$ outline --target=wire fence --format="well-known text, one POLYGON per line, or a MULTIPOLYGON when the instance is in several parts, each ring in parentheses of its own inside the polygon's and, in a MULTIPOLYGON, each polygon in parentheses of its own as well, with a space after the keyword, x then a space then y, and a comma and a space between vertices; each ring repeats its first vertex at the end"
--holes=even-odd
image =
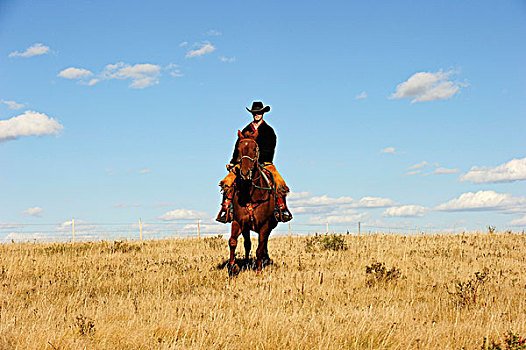
MULTIPOLYGON (((181 219, 168 222, 151 221, 121 222, 98 223, 79 221, 72 220, 60 223, 0 223, 0 243, 19 242, 67 242, 113 240, 154 240, 192 237, 196 238, 221 235, 225 237, 230 233, 230 225, 219 224, 210 219, 203 221, 199 218, 193 219, 181 219)), ((481 223, 470 228, 463 226, 440 227, 429 225, 377 225, 359 222, 341 223, 332 223, 328 221, 313 223, 281 223, 273 231, 271 236, 295 236, 330 233, 359 235, 366 234, 401 234, 405 235, 432 234, 452 234, 465 232, 476 233, 497 231, 495 227, 487 226, 481 223)), ((509 228, 502 228, 498 232, 513 231, 509 228)))

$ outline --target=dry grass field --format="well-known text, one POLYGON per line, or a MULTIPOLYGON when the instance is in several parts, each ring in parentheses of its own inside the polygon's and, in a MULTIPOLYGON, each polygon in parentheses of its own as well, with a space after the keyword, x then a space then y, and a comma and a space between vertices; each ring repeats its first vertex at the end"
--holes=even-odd
MULTIPOLYGON (((274 264, 266 267, 261 275, 248 268, 232 279, 221 265, 228 256, 227 240, 215 238, 136 242, 50 243, 0 244, 0 349, 481 349, 484 338, 488 339, 488 349, 496 349, 510 331, 519 336, 509 348, 520 349, 521 338, 526 334, 526 234, 465 234, 404 236, 390 235, 295 237, 272 238, 269 243, 269 252, 274 264)), ((244 253, 241 241, 237 253, 244 253)))

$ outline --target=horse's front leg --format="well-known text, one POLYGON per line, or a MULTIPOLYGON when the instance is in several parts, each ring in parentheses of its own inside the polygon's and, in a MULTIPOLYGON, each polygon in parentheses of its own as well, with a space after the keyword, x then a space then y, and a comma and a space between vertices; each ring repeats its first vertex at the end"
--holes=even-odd
POLYGON ((251 249, 250 230, 250 228, 245 228, 242 232, 244 240, 245 255, 245 259, 246 263, 248 263, 251 249))
POLYGON ((231 236, 229 240, 230 253, 230 257, 228 267, 228 271, 229 275, 235 275, 239 273, 239 267, 235 262, 235 252, 237 245, 237 240, 239 236, 241 233, 241 228, 238 222, 237 221, 233 221, 231 227, 231 236))
POLYGON ((259 238, 258 247, 256 251, 257 263, 257 273, 261 273, 263 265, 263 260, 268 257, 268 253, 267 246, 269 235, 272 230, 268 222, 261 227, 259 234, 259 238))

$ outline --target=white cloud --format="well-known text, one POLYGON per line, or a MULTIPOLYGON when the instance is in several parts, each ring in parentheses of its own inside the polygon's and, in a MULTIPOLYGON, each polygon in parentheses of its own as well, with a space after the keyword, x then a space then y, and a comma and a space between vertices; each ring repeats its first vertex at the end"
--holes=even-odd
POLYGON ((4 100, 0 100, 0 103, 2 103, 8 106, 8 108, 13 109, 11 110, 16 110, 20 109, 24 107, 24 104, 21 104, 14 101, 4 100))
POLYGON ((86 85, 91 86, 92 86, 99 82, 101 80, 97 78, 94 78, 92 79, 88 82, 87 81, 86 85))
POLYGON ((235 57, 230 57, 230 58, 222 56, 218 58, 223 62, 228 63, 232 63, 236 61, 235 57))
POLYGON ((86 69, 78 68, 74 67, 70 67, 61 71, 57 76, 67 79, 84 79, 89 77, 93 75, 94 74, 90 71, 86 69))
POLYGON ((0 229, 10 229, 23 227, 23 225, 19 223, 0 223, 0 229))
POLYGON ((388 198, 374 197, 362 197, 358 202, 351 205, 352 207, 361 208, 380 208, 392 206, 395 204, 392 200, 388 198))
POLYGON ((208 31, 207 32, 206 34, 210 36, 221 36, 222 34, 222 33, 216 30, 212 29, 208 31))
POLYGON ((131 79, 132 81, 129 86, 132 88, 136 88, 141 89, 159 83, 159 79, 161 67, 159 65, 147 64, 139 64, 131 65, 120 62, 120 63, 107 65, 101 76, 106 79, 131 79))
POLYGON ((311 196, 311 192, 293 192, 288 197, 289 207, 294 214, 301 214, 312 215, 332 212, 345 205, 347 206, 356 202, 353 198, 344 196, 336 198, 331 198, 326 195, 318 196, 311 196))
POLYGON ((34 207, 30 208, 29 208, 23 211, 22 214, 22 215, 35 216, 40 216, 41 212, 42 214, 43 209, 37 206, 34 207))
POLYGON ((293 197, 289 198, 289 202, 292 203, 296 206, 330 206, 355 203, 354 198, 342 196, 337 198, 332 198, 325 195, 321 196, 316 196, 308 198, 303 197, 297 199, 293 197))
POLYGON ((50 52, 50 48, 40 43, 36 43, 25 50, 26 51, 20 52, 16 51, 9 54, 9 57, 29 57, 46 54, 50 52))
POLYGON ((342 213, 332 213, 326 216, 314 216, 310 218, 307 222, 310 224, 325 224, 329 221, 329 224, 337 224, 354 223, 365 220, 370 216, 368 213, 355 213, 347 211, 342 213))
POLYGON ((419 169, 425 167, 428 163, 427 161, 423 161, 419 163, 418 163, 407 168, 408 170, 411 169, 419 169))
POLYGON ((165 202, 161 202, 159 203, 155 203, 151 206, 156 207, 170 207, 175 205, 172 203, 165 202))
POLYGON ((444 72, 440 71, 435 73, 425 72, 416 73, 406 81, 398 85, 395 93, 390 96, 391 99, 412 98, 411 103, 446 99, 450 98, 458 92, 460 88, 466 86, 466 84, 448 80, 455 72, 453 71, 444 72))
POLYGON ((180 71, 178 65, 172 63, 167 66, 166 67, 167 70, 169 70, 170 75, 174 77, 179 77, 183 76, 180 71))
POLYGON ((395 148, 393 147, 388 147, 386 148, 381 150, 380 153, 384 153, 393 154, 395 153, 395 148))
MULTIPOLYGON (((201 235, 213 233, 215 237, 218 233, 223 232, 227 229, 228 231, 228 227, 223 224, 219 223, 206 223, 200 222, 199 226, 201 235)), ((184 225, 182 228, 176 230, 188 233, 196 233, 197 229, 197 222, 184 225)), ((225 244, 225 248, 229 245, 225 244)))
POLYGON ((355 221, 357 215, 355 211, 348 208, 381 208, 396 205, 391 199, 378 197, 373 197, 367 196, 362 198, 358 201, 350 197, 343 196, 335 198, 330 197, 326 195, 318 196, 312 196, 310 192, 293 192, 288 196, 289 207, 294 214, 303 215, 315 215, 311 220, 317 221, 316 217, 323 214, 324 221, 329 217, 333 220, 349 222, 355 221), (344 219, 341 217, 347 217, 344 219))
POLYGON ((206 54, 208 54, 212 52, 216 49, 210 42, 204 42, 200 44, 197 44, 193 45, 199 47, 195 50, 191 50, 186 54, 186 58, 192 58, 198 56, 202 56, 206 54))
POLYGON ((355 99, 364 99, 368 97, 366 92, 364 91, 362 92, 356 96, 355 95, 355 99))
POLYGON ((411 171, 406 173, 405 175, 408 176, 416 175, 422 172, 422 171, 420 168, 419 170, 411 171))
POLYGON ((119 203, 120 204, 115 204, 114 207, 117 208, 125 208, 140 207, 140 204, 135 203, 131 204, 119 203))
POLYGON ((206 213, 198 211, 186 209, 177 209, 168 212, 158 217, 158 219, 165 221, 179 220, 190 219, 196 219, 201 217, 205 217, 209 216, 206 213))
POLYGON ((524 217, 517 219, 513 220, 507 224, 510 226, 526 226, 526 215, 524 217))
POLYGON ((164 67, 157 65, 148 63, 131 65, 123 62, 117 62, 119 63, 106 65, 103 71, 96 74, 89 70, 81 68, 71 67, 65 69, 59 72, 57 76, 68 79, 78 80, 79 85, 85 85, 92 86, 103 80, 108 80, 115 79, 124 80, 128 79, 132 81, 128 87, 140 89, 158 84, 162 69, 168 71, 171 76, 178 77, 182 76, 178 65, 171 63, 164 67))
POLYGON ((513 182, 512 181, 526 180, 526 157, 521 159, 513 159, 506 163, 493 167, 480 167, 474 166, 467 173, 460 176, 459 181, 470 181, 477 184, 484 183, 513 182))
POLYGON ((424 216, 426 209, 425 207, 416 205, 405 205, 403 206, 387 208, 381 215, 385 217, 409 217, 424 216))
POLYGON ((58 134, 64 127, 54 119, 45 115, 45 114, 32 111, 27 111, 23 114, 6 120, 0 120, 0 143, 9 140, 13 140, 20 136, 36 135, 37 136, 53 134, 58 134))
POLYGON ((188 42, 186 41, 184 41, 180 43, 179 46, 179 47, 183 47, 188 45, 188 42))
POLYGON ((291 191, 287 197, 288 200, 295 200, 307 198, 311 196, 313 194, 309 191, 301 192, 297 192, 291 191))
MULTIPOLYGON (((95 224, 87 222, 81 219, 75 219, 75 231, 77 234, 82 233, 88 233, 91 231, 96 230, 100 230, 101 227, 95 224)), ((69 220, 57 225, 56 229, 59 231, 64 232, 68 232, 72 231, 73 220, 69 220)))
POLYGON ((69 220, 71 221, 66 221, 59 225, 58 228, 59 229, 63 231, 64 230, 69 229, 67 228, 72 227, 73 221, 74 220, 69 220))
POLYGON ((139 170, 139 173, 142 174, 146 174, 150 173, 150 170, 148 169, 143 169, 139 170))
POLYGON ((34 241, 34 240, 38 241, 46 237, 43 234, 38 232, 29 234, 30 233, 22 233, 10 232, 5 238, 4 236, 4 240, 5 242, 12 241, 16 241, 20 242, 27 241, 34 241))
POLYGON ((301 215, 303 214, 308 215, 323 214, 328 213, 333 211, 335 207, 325 206, 314 207, 310 206, 296 206, 293 204, 289 203, 289 207, 294 214, 301 215))
POLYGON ((442 167, 438 167, 440 168, 435 169, 434 174, 447 174, 458 173, 459 171, 459 169, 451 169, 442 167))
POLYGON ((435 210, 446 211, 469 211, 492 210, 500 210, 509 212, 526 211, 526 197, 512 197, 511 194, 505 193, 499 193, 489 190, 487 191, 469 192, 461 194, 458 198, 453 199, 436 207, 435 210))

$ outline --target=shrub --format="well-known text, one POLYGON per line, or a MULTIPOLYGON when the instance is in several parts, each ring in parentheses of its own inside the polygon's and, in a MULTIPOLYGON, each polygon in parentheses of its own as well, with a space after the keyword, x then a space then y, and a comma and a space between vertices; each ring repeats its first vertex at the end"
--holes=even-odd
POLYGON ((81 315, 77 316, 76 319, 75 325, 77 326, 78 331, 81 336, 90 335, 94 334, 95 332, 95 328, 94 321, 88 317, 85 316, 81 314, 81 315))
POLYGON ((205 244, 207 244, 209 248, 214 249, 218 249, 224 247, 226 247, 226 244, 224 240, 222 235, 216 235, 218 236, 209 237, 205 237, 204 240, 205 244))
POLYGON ((387 269, 383 262, 376 262, 366 267, 366 272, 367 280, 366 284, 370 287, 379 283, 384 283, 390 281, 395 280, 401 277, 401 273, 399 269, 395 267, 390 268, 392 269, 387 269))
POLYGON ((455 291, 449 294, 453 295, 455 303, 458 307, 468 307, 476 304, 479 294, 479 290, 482 285, 488 280, 488 275, 489 271, 485 268, 482 272, 476 272, 473 278, 465 282, 457 282, 455 286, 455 291))
POLYGON ((503 343, 496 341, 491 341, 489 344, 487 338, 483 338, 483 343, 481 347, 482 350, 526 350, 526 338, 517 335, 511 331, 507 332, 504 337, 503 343))
POLYGON ((306 252, 325 251, 331 250, 336 251, 343 250, 347 250, 347 246, 344 239, 344 235, 330 234, 324 235, 317 235, 307 238, 306 243, 306 252))
POLYGON ((117 240, 113 242, 112 246, 110 248, 110 252, 113 253, 120 252, 125 253, 129 252, 140 251, 141 250, 141 246, 136 244, 131 244, 127 242, 117 240))

